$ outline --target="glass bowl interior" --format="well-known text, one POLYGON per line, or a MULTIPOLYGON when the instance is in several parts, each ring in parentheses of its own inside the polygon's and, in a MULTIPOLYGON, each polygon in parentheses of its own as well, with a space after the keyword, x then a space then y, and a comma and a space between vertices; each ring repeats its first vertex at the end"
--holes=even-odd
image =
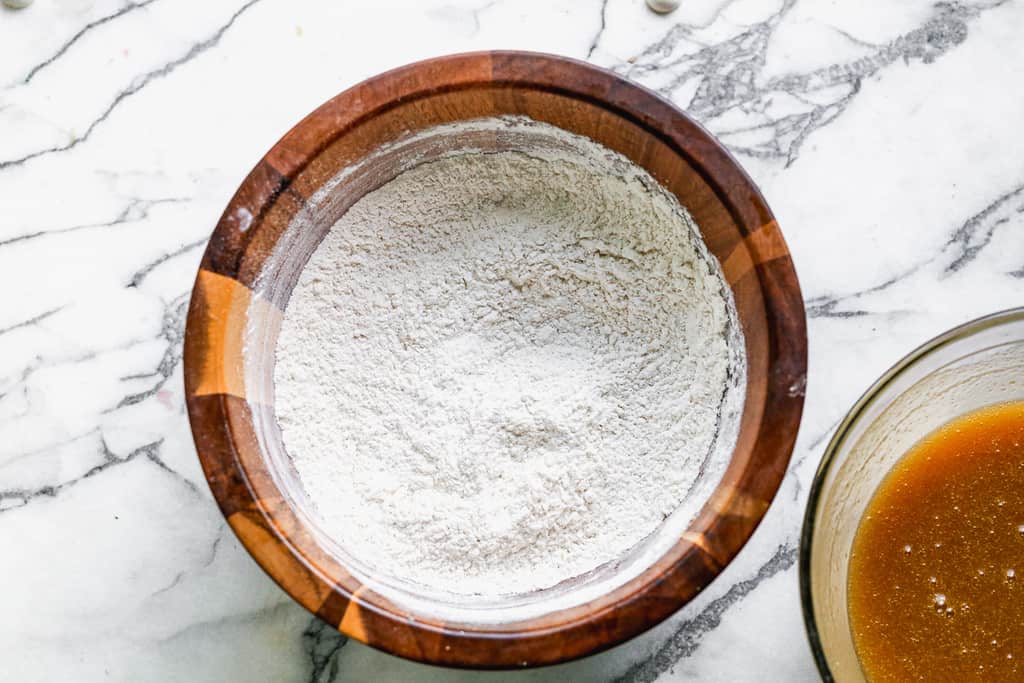
POLYGON ((874 492, 896 461, 922 437, 958 416, 993 404, 1024 399, 1024 308, 990 315, 949 331, 915 351, 889 371, 860 399, 839 427, 824 456, 812 486, 801 540, 800 579, 805 623, 818 668, 825 680, 864 681, 850 628, 847 610, 848 565, 852 543, 861 517, 874 492))
MULTIPOLYGON (((276 485, 322 546, 329 549, 359 581, 411 613, 471 624, 512 623, 585 603, 610 592, 648 569, 675 544, 719 484, 735 447, 742 415, 745 386, 745 361, 743 341, 735 314, 731 324, 732 374, 720 408, 716 436, 687 498, 656 530, 616 560, 547 589, 486 600, 437 591, 390 573, 388 567, 370 566, 348 551, 340 540, 329 536, 287 455, 272 408, 254 412, 256 432, 276 485)), ((306 205, 282 235, 269 258, 258 281, 245 332, 245 382, 254 406, 274 406, 273 368, 280 318, 302 269, 327 232, 354 202, 414 166, 452 154, 514 151, 528 154, 550 149, 572 154, 571 141, 550 135, 526 118, 503 120, 496 130, 493 123, 442 125, 389 143, 328 181, 306 205)))

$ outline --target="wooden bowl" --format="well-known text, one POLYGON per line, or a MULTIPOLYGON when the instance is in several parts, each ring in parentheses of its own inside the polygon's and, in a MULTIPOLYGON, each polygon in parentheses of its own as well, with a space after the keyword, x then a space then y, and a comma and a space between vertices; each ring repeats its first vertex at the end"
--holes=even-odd
POLYGON ((214 231, 198 272, 187 322, 184 363, 187 404, 197 450, 212 491, 235 534, 266 572, 299 603, 349 636, 390 653, 433 664, 464 667, 501 668, 550 664, 587 655, 618 644, 669 617, 712 581, 741 549, 767 510, 787 467, 802 412, 806 367, 806 332, 802 297, 790 256, 776 221, 751 179, 711 136, 666 100, 605 70, 565 58, 520 52, 484 52, 426 60, 370 79, 333 98, 298 124, 257 164, 231 200, 214 231), (330 226, 359 198, 400 172, 400 161, 390 157, 323 189, 332 178, 392 142, 441 123, 507 114, 522 115, 591 138, 645 168, 691 212, 733 292, 744 336, 748 378, 737 443, 719 484, 690 525, 662 556, 621 586, 582 604, 511 622, 458 622, 387 598, 324 543, 281 480, 289 470, 273 410, 273 350, 286 302, 303 264, 330 226))

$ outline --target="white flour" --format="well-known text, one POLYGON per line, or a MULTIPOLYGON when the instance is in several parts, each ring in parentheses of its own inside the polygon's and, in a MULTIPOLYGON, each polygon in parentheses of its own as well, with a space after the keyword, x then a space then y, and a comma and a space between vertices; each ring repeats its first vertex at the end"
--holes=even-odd
POLYGON ((728 290, 684 211, 641 170, 590 141, 559 132, 588 154, 508 152, 454 156, 417 166, 356 203, 331 230, 305 267, 288 306, 278 344, 275 376, 276 408, 287 451, 326 531, 354 557, 407 581, 457 594, 506 595, 548 587, 616 559, 653 531, 684 500, 712 445, 727 388, 743 370, 728 340, 735 322, 728 290))

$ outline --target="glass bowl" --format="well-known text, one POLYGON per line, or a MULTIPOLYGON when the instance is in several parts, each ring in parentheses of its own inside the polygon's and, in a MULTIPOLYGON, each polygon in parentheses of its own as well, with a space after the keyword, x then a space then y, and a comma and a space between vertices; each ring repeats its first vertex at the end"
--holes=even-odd
POLYGON ((997 403, 1024 399, 1024 307, 988 315, 953 329, 922 345, 890 369, 858 400, 839 426, 827 448, 812 485, 801 537, 799 565, 801 598, 806 628, 818 669, 825 681, 866 681, 854 645, 847 612, 847 591, 849 559, 854 536, 866 507, 883 478, 908 449, 927 434, 960 415, 997 403))

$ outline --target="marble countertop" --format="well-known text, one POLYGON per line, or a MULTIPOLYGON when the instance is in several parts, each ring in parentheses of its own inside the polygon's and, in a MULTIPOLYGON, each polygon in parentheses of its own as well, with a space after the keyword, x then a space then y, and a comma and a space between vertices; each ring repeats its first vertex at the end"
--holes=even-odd
POLYGON ((1024 3, 1003 1, 866 3, 829 0, 684 0, 682 9, 665 17, 648 12, 640 0, 432 0, 320 2, 313 0, 38 0, 26 10, 0 10, 0 339, 0 670, 16 681, 337 681, 442 680, 795 681, 816 679, 801 621, 795 562, 798 532, 810 480, 832 431, 848 407, 876 376, 913 347, 950 326, 1024 301, 1024 3), (227 529, 199 470, 183 405, 181 342, 190 287, 206 239, 231 194, 254 163, 291 125, 330 96, 381 70, 438 54, 485 48, 533 49, 588 59, 662 92, 717 134, 762 187, 792 249, 808 305, 810 364, 805 416, 789 473, 761 528, 727 571, 694 602, 660 627, 610 652, 553 669, 484 675, 417 666, 347 640, 303 611, 266 578, 227 529))

